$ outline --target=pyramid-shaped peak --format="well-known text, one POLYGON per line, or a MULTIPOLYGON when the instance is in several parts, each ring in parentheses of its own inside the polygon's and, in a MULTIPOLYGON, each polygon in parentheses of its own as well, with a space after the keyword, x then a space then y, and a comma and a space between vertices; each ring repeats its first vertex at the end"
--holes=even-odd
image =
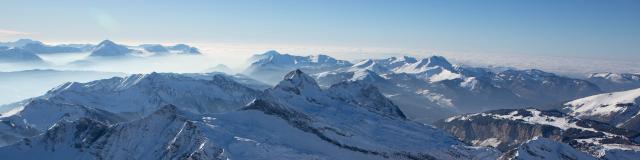
POLYGON ((116 45, 116 43, 110 40, 107 39, 102 41, 98 44, 99 46, 106 45, 116 45))
POLYGON ((295 82, 302 81, 315 82, 315 80, 311 77, 299 69, 297 69, 295 70, 290 72, 285 75, 284 80, 295 81, 295 82))
POLYGON ((287 91, 292 91, 298 94, 314 92, 321 92, 321 90, 316 81, 311 77, 305 73, 298 69, 295 70, 290 72, 284 76, 284 80, 283 80, 274 88, 278 88, 287 91))
POLYGON ((453 67, 452 64, 450 64, 447 59, 441 56, 430 56, 432 57, 425 58, 419 61, 418 67, 426 66, 428 67, 439 66, 447 68, 449 68, 453 67))
POLYGON ((275 50, 270 50, 262 54, 265 55, 280 55, 282 54, 275 50))

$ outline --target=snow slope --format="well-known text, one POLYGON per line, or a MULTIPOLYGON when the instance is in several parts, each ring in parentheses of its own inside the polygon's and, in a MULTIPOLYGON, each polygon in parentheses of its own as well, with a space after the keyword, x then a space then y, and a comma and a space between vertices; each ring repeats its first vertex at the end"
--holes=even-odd
POLYGON ((584 98, 579 99, 565 103, 564 111, 574 116, 585 119, 590 119, 608 123, 624 128, 635 130, 640 130, 640 117, 638 117, 640 110, 640 89, 634 89, 632 90, 600 94, 584 98))
POLYGON ((533 160, 561 159, 589 160, 596 160, 596 158, 585 153, 577 150, 566 144, 562 143, 546 138, 537 137, 528 141, 520 146, 509 155, 501 157, 501 159, 533 160))

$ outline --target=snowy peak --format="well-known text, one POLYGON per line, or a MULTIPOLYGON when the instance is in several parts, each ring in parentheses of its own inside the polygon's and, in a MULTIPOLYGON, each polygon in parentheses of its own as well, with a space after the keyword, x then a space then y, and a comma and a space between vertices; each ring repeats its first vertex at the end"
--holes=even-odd
POLYGON ((365 84, 359 81, 354 82, 345 82, 337 84, 332 86, 327 90, 333 98, 358 106, 364 107, 370 111, 386 116, 394 117, 402 119, 406 119, 407 118, 403 112, 399 108, 383 95, 379 92, 378 88, 374 86, 369 84, 365 84))
POLYGON ((402 56, 400 57, 394 57, 390 58, 393 60, 390 62, 395 63, 399 62, 410 63, 416 63, 417 61, 417 59, 413 57, 407 56, 402 56))
POLYGON ((119 45, 109 40, 105 40, 101 42, 94 48, 94 49, 90 55, 90 56, 95 57, 108 57, 125 56, 129 55, 129 53, 133 51, 125 46, 119 45))
POLYGON ((349 70, 369 70, 378 73, 388 73, 391 71, 383 65, 371 59, 369 59, 360 62, 352 66, 353 67, 349 70))
POLYGON ((425 73, 431 75, 437 73, 438 73, 442 70, 453 70, 453 65, 448 62, 444 57, 438 56, 430 56, 432 57, 425 58, 413 63, 406 64, 395 69, 394 70, 395 72, 400 73, 425 73))
POLYGON ((593 73, 588 75, 587 78, 601 78, 617 82, 634 81, 640 81, 640 74, 624 73, 616 73, 604 72, 602 73, 593 73))
POLYGON ((274 88, 280 89, 286 91, 290 91, 296 94, 301 95, 312 94, 321 92, 321 90, 319 86, 314 79, 297 68, 296 70, 292 71, 285 75, 284 80, 283 80, 274 88))
POLYGON ((237 82, 228 77, 216 74, 212 75, 199 75, 164 73, 153 73, 149 74, 137 74, 124 77, 117 77, 84 83, 68 83, 60 86, 50 91, 43 97, 54 101, 59 101, 62 103, 67 103, 84 105, 102 109, 115 113, 127 113, 134 118, 147 115, 162 105, 171 104, 182 106, 181 110, 196 113, 212 113, 223 112, 237 109, 248 103, 257 96, 260 92, 237 82))
POLYGON ((363 70, 359 70, 353 71, 353 76, 347 81, 356 81, 361 80, 371 82, 380 82, 385 80, 384 78, 379 75, 375 72, 367 69, 363 70))
POLYGON ((441 56, 430 56, 432 57, 425 58, 416 63, 416 67, 434 67, 436 66, 445 67, 443 68, 450 69, 454 67, 443 57, 441 56))
POLYGON ((274 65, 279 65, 283 67, 304 67, 316 65, 321 66, 330 66, 337 67, 351 65, 348 61, 338 60, 332 57, 325 55, 320 54, 318 55, 303 56, 299 56, 287 54, 282 54, 274 50, 270 50, 262 54, 255 55, 250 58, 253 66, 258 64, 263 65, 269 64, 274 65))

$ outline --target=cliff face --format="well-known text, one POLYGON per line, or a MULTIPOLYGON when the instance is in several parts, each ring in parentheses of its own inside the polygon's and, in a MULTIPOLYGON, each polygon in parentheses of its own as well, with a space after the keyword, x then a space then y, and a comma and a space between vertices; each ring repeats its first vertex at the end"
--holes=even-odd
MULTIPOLYGON (((438 121, 434 125, 455 136, 461 140, 472 145, 479 146, 488 146, 496 148, 504 152, 509 152, 519 147, 524 143, 538 137, 541 137, 568 144, 578 150, 589 153, 596 157, 603 157, 610 153, 617 153, 621 150, 615 150, 613 146, 625 146, 629 148, 639 148, 638 142, 639 133, 634 131, 614 127, 608 124, 591 120, 578 119, 558 111, 544 111, 533 109, 504 109, 472 114, 457 116, 438 121)), ((637 150, 632 149, 625 150, 626 154, 640 154, 637 150)))
POLYGON ((506 151, 519 146, 520 144, 536 137, 544 137, 560 141, 562 129, 556 127, 545 125, 539 125, 531 124, 508 120, 500 120, 489 117, 478 117, 470 121, 460 120, 456 120, 448 122, 444 121, 437 121, 434 125, 450 133, 463 141, 472 145, 483 146, 489 146, 494 147, 502 151, 506 151))

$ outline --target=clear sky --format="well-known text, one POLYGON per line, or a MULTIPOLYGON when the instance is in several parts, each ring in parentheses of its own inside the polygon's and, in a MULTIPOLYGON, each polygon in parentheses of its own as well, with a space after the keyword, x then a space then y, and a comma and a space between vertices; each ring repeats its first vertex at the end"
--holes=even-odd
POLYGON ((0 41, 7 41, 25 37, 50 42, 80 42, 95 43, 106 38, 121 42, 206 43, 269 44, 332 46, 363 48, 393 48, 473 53, 477 54, 496 53, 519 55, 554 55, 578 57, 615 58, 640 60, 640 0, 623 1, 611 0, 467 0, 417 1, 399 0, 292 0, 287 1, 269 0, 244 0, 224 1, 202 0, 118 0, 100 1, 74 0, 1 0, 0 5, 0 41))

